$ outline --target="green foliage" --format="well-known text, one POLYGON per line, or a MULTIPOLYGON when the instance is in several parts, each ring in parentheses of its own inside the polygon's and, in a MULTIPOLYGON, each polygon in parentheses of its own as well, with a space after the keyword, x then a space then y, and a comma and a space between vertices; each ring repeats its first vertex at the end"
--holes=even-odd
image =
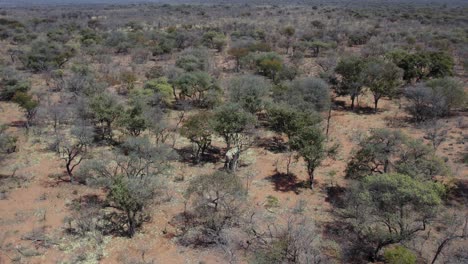
POLYGON ((164 36, 159 36, 157 43, 153 49, 152 50, 154 56, 157 55, 170 54, 176 47, 176 42, 174 38, 168 35, 162 35, 164 36))
POLYGON ((326 82, 321 79, 307 77, 295 80, 285 86, 278 86, 274 93, 274 99, 278 102, 285 102, 292 108, 302 111, 304 110, 321 112, 329 109, 330 103, 330 90, 326 82))
POLYGON ((289 143, 292 150, 297 151, 299 156, 305 160, 311 188, 313 188, 314 174, 315 170, 319 167, 321 163, 324 159, 335 151, 334 149, 327 149, 326 142, 326 138, 321 129, 317 126, 309 126, 301 129, 296 135, 291 138, 289 143))
POLYGON ((103 93, 97 95, 92 98, 89 104, 92 116, 98 129, 99 129, 101 135, 101 139, 108 139, 112 140, 112 130, 114 122, 123 114, 123 107, 117 100, 114 96, 112 96, 107 93, 103 93))
POLYGON ((169 83, 167 78, 163 77, 160 77, 160 78, 148 80, 144 85, 144 89, 148 89, 154 91, 155 93, 160 95, 162 100, 168 105, 171 101, 173 92, 173 88, 171 84, 169 83))
POLYGON ((207 47, 217 49, 220 53, 226 45, 226 37, 224 34, 214 31, 209 31, 205 33, 204 32, 203 38, 202 36, 203 42, 207 47))
POLYGON ((32 43, 30 51, 24 54, 21 58, 21 60, 25 67, 35 72, 41 72, 54 69, 61 68, 68 60, 74 56, 76 52, 74 48, 56 42, 52 42, 43 40, 39 40, 32 43))
POLYGON ((245 76, 237 77, 231 79, 228 84, 228 88, 230 95, 230 101, 241 105, 247 111, 254 114, 260 111, 264 108, 265 104, 266 97, 267 97, 271 88, 271 84, 264 79, 264 78, 256 76, 246 75, 245 76))
POLYGON ((464 88, 463 83, 458 79, 447 77, 443 78, 435 79, 427 81, 426 84, 429 88, 431 88, 434 95, 438 100, 442 100, 444 104, 443 104, 442 108, 446 108, 439 111, 442 115, 446 115, 450 114, 451 109, 459 107, 464 107, 467 103, 467 95, 464 88))
POLYGON ((426 51, 422 51, 414 53, 410 53, 400 50, 394 50, 386 55, 390 59, 399 67, 404 70, 403 79, 409 82, 414 80, 418 81, 422 79, 433 78, 433 77, 437 78, 449 76, 453 75, 453 71, 454 63, 453 59, 449 54, 442 52, 426 51))
POLYGON ((181 135, 188 138, 192 143, 196 144, 197 147, 195 153, 196 162, 200 161, 201 157, 210 146, 212 139, 212 135, 214 132, 212 126, 212 113, 208 112, 201 112, 188 118, 184 123, 181 129, 181 135))
POLYGON ((102 36, 92 29, 87 28, 82 30, 81 30, 80 34, 81 36, 80 40, 83 45, 87 47, 98 44, 100 44, 103 40, 102 36))
POLYGON ((248 132, 256 122, 256 117, 250 113, 246 111, 238 104, 229 103, 221 106, 216 109, 214 113, 213 128, 219 135, 223 137, 227 145, 227 148, 230 149, 231 145, 237 145, 241 139, 244 133, 248 132))
POLYGON ((368 252, 373 259, 376 259, 381 249, 386 246, 406 241, 411 238, 417 233, 425 229, 428 222, 434 217, 438 207, 442 204, 442 197, 445 191, 443 185, 429 181, 422 181, 407 175, 399 174, 378 174, 368 176, 364 178, 356 185, 351 189, 347 198, 347 204, 346 215, 353 225, 361 240, 372 248, 371 252, 368 252))
POLYGON ((14 71, 8 68, 6 68, 1 70, 0 91, 0 100, 10 101, 14 97, 17 92, 26 93, 30 90, 30 85, 29 81, 23 79, 14 71))
POLYGON ((261 53, 250 53, 248 57, 244 57, 244 64, 248 65, 256 71, 257 73, 267 77, 273 80, 273 81, 277 81, 277 75, 283 67, 283 61, 280 55, 274 52, 263 52, 261 53))
POLYGON ((395 172, 407 174, 416 178, 429 179, 437 175, 444 175, 448 174, 448 169, 441 158, 436 156, 433 149, 419 140, 414 140, 409 138, 400 132, 384 129, 376 129, 371 131, 371 135, 359 143, 359 147, 348 164, 346 172, 347 177, 358 179, 371 174, 386 173, 395 172))
POLYGON ((13 102, 17 103, 20 107, 24 109, 26 113, 27 125, 27 127, 35 116, 37 111, 37 107, 39 106, 39 101, 35 99, 34 98, 34 97, 27 93, 17 91, 12 99, 13 102))
POLYGON ((377 106, 379 101, 382 97, 386 97, 391 98, 398 94, 398 90, 401 82, 402 75, 402 70, 392 63, 381 59, 372 59, 366 62, 361 74, 361 79, 363 84, 369 88, 372 93, 374 97, 375 111, 377 111, 377 106))
POLYGON ((189 99, 196 105, 202 107, 212 107, 216 105, 219 101, 221 95, 221 91, 219 87, 215 84, 214 80, 208 73, 204 72, 196 71, 198 72, 189 72, 181 74, 174 82, 174 86, 180 90, 179 99, 183 101, 184 100, 189 99))
POLYGON ((352 109, 354 106, 354 101, 362 92, 362 83, 361 76, 363 68, 364 68, 365 62, 362 58, 355 56, 344 58, 339 61, 335 69, 335 72, 342 76, 338 84, 336 91, 338 95, 350 95, 352 102, 352 109))
POLYGON ((188 72, 203 71, 208 71, 210 68, 210 61, 211 57, 209 52, 207 49, 197 48, 195 49, 188 49, 183 51, 179 56, 176 61, 176 66, 183 69, 188 72))
POLYGON ((392 264, 415 264, 416 262, 416 256, 413 252, 402 246, 395 246, 397 247, 390 248, 385 250, 384 255, 385 263, 392 264))
POLYGON ((424 120, 448 116, 453 108, 462 107, 466 106, 467 100, 467 96, 462 84, 459 80, 448 77, 438 79, 434 79, 429 81, 424 84, 420 84, 413 87, 410 87, 405 90, 405 96, 410 103, 406 108, 409 113, 413 116, 414 120, 419 122, 424 120))
POLYGON ((278 133, 282 133, 286 134, 289 139, 296 135, 303 129, 307 127, 313 126, 320 123, 321 117, 317 113, 305 111, 299 111, 293 108, 288 105, 280 104, 276 104, 268 108, 268 119, 270 128, 274 131, 278 133))

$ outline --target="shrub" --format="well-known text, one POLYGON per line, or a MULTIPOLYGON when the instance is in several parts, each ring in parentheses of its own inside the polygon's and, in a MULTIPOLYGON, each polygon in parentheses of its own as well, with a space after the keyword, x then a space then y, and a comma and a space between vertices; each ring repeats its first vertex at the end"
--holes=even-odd
POLYGON ((389 264, 415 264, 416 262, 416 256, 413 252, 402 246, 398 246, 385 250, 384 255, 385 262, 389 264))

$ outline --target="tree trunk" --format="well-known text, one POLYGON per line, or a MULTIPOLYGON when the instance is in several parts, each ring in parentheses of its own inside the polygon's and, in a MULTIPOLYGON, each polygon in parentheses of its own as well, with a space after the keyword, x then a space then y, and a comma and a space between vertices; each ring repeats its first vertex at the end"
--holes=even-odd
POLYGON ((326 133, 326 138, 328 139, 329 134, 329 130, 331 118, 332 107, 332 103, 331 102, 329 107, 327 120, 326 133))
POLYGON ((351 105, 351 110, 354 110, 355 98, 356 98, 355 95, 351 95, 351 102, 352 100, 351 105))
POLYGON ((134 216, 136 216, 129 211, 127 211, 128 229, 128 233, 129 237, 133 237, 135 233, 136 227, 134 216))
POLYGON ((314 187, 314 169, 310 168, 308 169, 308 173, 310 184, 310 186, 313 191, 314 187))

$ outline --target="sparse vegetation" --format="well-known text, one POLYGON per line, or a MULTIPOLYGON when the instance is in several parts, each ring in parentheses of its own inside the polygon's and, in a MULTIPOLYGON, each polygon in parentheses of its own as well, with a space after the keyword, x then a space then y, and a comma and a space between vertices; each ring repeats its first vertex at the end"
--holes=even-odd
POLYGON ((262 1, 184 0, 129 4, 126 0, 95 4, 80 0, 44 0, 30 5, 25 1, 5 0, 0 5, 0 263, 266 263, 432 263, 466 263, 468 225, 467 80, 467 4, 462 1, 340 1, 268 0, 262 1))

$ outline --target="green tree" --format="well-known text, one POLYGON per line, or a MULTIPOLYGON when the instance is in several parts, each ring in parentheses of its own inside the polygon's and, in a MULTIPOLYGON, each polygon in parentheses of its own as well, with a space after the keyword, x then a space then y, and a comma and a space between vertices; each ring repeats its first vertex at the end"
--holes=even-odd
POLYGON ((27 93, 30 89, 30 82, 21 77, 17 71, 11 68, 5 67, 0 70, 0 100, 4 100, 7 101, 12 100, 16 93, 17 92, 27 93))
POLYGON ((458 107, 462 107, 466 106, 467 100, 467 95, 461 81, 457 79, 449 77, 443 77, 445 78, 434 79, 427 81, 426 84, 429 88, 431 88, 434 95, 433 96, 444 102, 441 108, 444 108, 439 111, 443 116, 450 114, 451 109, 458 107))
POLYGON ((206 72, 190 72, 181 74, 174 82, 174 86, 180 90, 178 99, 183 101, 188 98, 196 105, 202 107, 211 107, 217 104, 221 91, 218 85, 217 86, 212 77, 206 72))
POLYGON ((320 165, 323 160, 328 156, 333 156, 335 151, 336 151, 336 147, 332 147, 327 150, 326 142, 326 138, 323 134, 321 129, 317 126, 309 126, 301 129, 298 134, 292 137, 290 143, 291 149, 297 151, 298 153, 305 161, 311 189, 313 189, 314 185, 314 176, 315 171, 320 165))
POLYGON ((172 96, 173 92, 173 88, 166 77, 160 77, 160 78, 148 80, 144 85, 144 89, 149 89, 160 95, 162 100, 165 102, 163 103, 169 104, 171 101, 172 96))
POLYGON ((321 118, 317 113, 309 111, 299 111, 293 108, 288 105, 282 104, 275 104, 268 108, 267 112, 269 125, 270 129, 278 133, 283 134, 283 133, 287 136, 289 140, 305 127, 313 126, 321 122, 321 118))
POLYGON ((94 160, 82 167, 81 173, 87 177, 89 182, 94 182, 99 186, 105 187, 107 191, 107 200, 109 206, 116 209, 123 214, 123 218, 119 218, 115 221, 121 221, 121 219, 125 219, 126 234, 130 237, 134 236, 137 228, 141 226, 145 218, 145 211, 150 204, 159 196, 163 196, 163 192, 164 188, 163 179, 170 167, 169 161, 173 156, 172 152, 166 147, 153 145, 148 137, 139 137, 137 138, 129 138, 122 144, 121 148, 115 151, 113 156, 94 160))
POLYGON ((237 225, 245 207, 246 195, 247 193, 239 177, 225 171, 217 171, 211 174, 195 176, 191 181, 184 195, 188 203, 191 207, 191 213, 186 215, 192 216, 187 221, 189 229, 184 229, 185 233, 183 238, 184 244, 191 245, 195 243, 210 244, 220 241, 224 241, 222 237, 223 231, 227 228, 233 227, 237 225), (195 222, 189 220, 195 218, 195 222))
POLYGON ((25 110, 26 118, 26 127, 29 128, 33 119, 35 118, 39 104, 39 101, 29 94, 24 92, 17 91, 12 99, 12 101, 13 101, 18 104, 21 108, 25 110))
POLYGON ((359 143, 357 150, 348 164, 346 172, 347 177, 358 179, 371 174, 378 174, 395 172, 407 174, 414 177, 425 178, 430 178, 437 175, 446 175, 448 170, 442 159, 436 156, 432 148, 426 145, 424 145, 422 141, 409 138, 399 131, 395 131, 384 129, 376 129, 371 131, 371 135, 359 143))
POLYGON ((235 58, 236 64, 236 71, 239 72, 241 66, 241 62, 242 58, 246 57, 249 53, 250 52, 248 48, 246 47, 233 47, 228 50, 228 54, 233 57, 235 58))
POLYGON ((359 97, 362 92, 363 85, 361 78, 361 74, 365 64, 364 60, 362 58, 355 56, 351 56, 340 60, 335 69, 335 72, 339 74, 341 77, 336 90, 338 95, 349 95, 352 101, 351 108, 354 109, 355 100, 359 97))
POLYGON ((25 67, 35 72, 41 72, 54 69, 60 68, 68 61, 73 57, 76 52, 73 48, 59 43, 43 40, 39 40, 32 43, 30 51, 24 54, 25 55, 20 58, 25 67))
POLYGON ((205 48, 195 48, 193 49, 187 49, 182 52, 179 56, 176 61, 176 66, 183 69, 188 72, 203 71, 208 71, 210 68, 210 61, 211 57, 209 51, 205 48))
POLYGON ((247 111, 254 114, 260 111, 264 108, 266 98, 270 91, 271 87, 270 83, 263 78, 258 76, 244 75, 245 76, 236 77, 232 78, 228 83, 228 88, 230 96, 230 101, 241 105, 247 111))
POLYGON ((106 139, 111 140, 113 139, 113 124, 121 117, 124 112, 123 106, 118 102, 117 98, 107 93, 103 93, 95 96, 90 100, 89 105, 91 112, 91 114, 95 122, 96 127, 99 131, 102 140, 106 139))
POLYGON ((444 192, 443 185, 429 181, 423 181, 404 174, 380 174, 368 176, 364 178, 350 190, 347 199, 347 205, 344 216, 349 220, 358 236, 359 241, 371 247, 369 254, 375 260, 378 256, 382 248, 394 244, 404 242, 412 238, 419 232, 425 230, 430 220, 435 217, 438 208, 442 203, 441 197, 444 192))
POLYGON ((297 79, 286 85, 282 86, 280 85, 275 88, 273 95, 275 102, 286 102, 290 107, 300 111, 304 111, 308 112, 315 111, 321 112, 329 109, 331 100, 329 87, 326 82, 321 79, 309 77, 297 79))
POLYGON ((214 133, 211 122, 212 118, 212 113, 208 112, 201 112, 197 114, 189 117, 184 123, 181 129, 181 135, 188 138, 190 141, 196 145, 195 155, 195 159, 198 164, 202 157, 210 146, 212 141, 212 136, 214 133))
POLYGON ((239 104, 230 103, 219 107, 220 108, 215 109, 213 123, 213 129, 224 139, 227 146, 225 167, 230 170, 235 171, 237 167, 238 160, 242 151, 250 144, 252 129, 256 121, 255 116, 243 109, 239 104))
POLYGON ((395 50, 385 55, 390 59, 399 67, 403 70, 403 79, 410 82, 433 77, 438 78, 449 76, 453 75, 453 71, 454 63, 453 59, 450 55, 443 52, 427 51, 421 51, 414 53, 410 53, 400 50, 395 50))
POLYGON ((361 78, 364 85, 367 86, 372 93, 374 98, 374 109, 377 113, 378 101, 383 97, 391 98, 397 94, 401 82, 402 74, 402 70, 392 63, 381 59, 373 59, 365 63, 364 67, 361 73, 361 78))

